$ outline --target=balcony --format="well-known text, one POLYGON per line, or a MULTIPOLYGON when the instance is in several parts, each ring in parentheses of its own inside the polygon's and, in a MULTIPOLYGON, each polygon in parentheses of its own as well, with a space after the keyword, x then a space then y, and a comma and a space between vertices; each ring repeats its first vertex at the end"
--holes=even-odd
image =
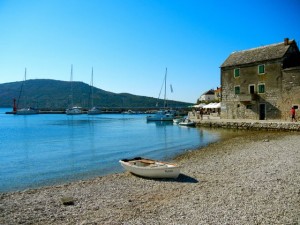
POLYGON ((235 95, 235 97, 234 101, 239 102, 249 102, 258 100, 258 95, 256 94, 237 94, 239 95, 235 95))

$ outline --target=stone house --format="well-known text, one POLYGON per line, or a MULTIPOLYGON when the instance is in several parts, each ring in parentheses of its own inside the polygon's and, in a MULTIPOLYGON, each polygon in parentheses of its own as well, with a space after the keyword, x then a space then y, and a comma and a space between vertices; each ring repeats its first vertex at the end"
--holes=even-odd
POLYGON ((289 111, 293 105, 299 110, 295 111, 300 114, 300 54, 299 49, 295 41, 285 38, 283 42, 279 43, 237 52, 233 52, 224 62, 221 66, 221 118, 236 119, 285 120, 289 120, 289 111))
POLYGON ((213 89, 212 89, 208 91, 207 91, 201 95, 199 99, 197 99, 201 102, 206 101, 211 101, 215 100, 215 93, 213 89))

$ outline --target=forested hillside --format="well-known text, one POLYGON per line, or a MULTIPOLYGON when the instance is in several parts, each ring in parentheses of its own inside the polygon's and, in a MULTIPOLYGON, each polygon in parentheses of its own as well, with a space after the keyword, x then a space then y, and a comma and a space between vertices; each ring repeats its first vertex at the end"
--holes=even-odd
MULTIPOLYGON (((66 108, 70 106, 73 100, 73 105, 81 106, 88 109, 91 105, 91 99, 92 87, 89 85, 82 82, 74 82, 45 79, 34 79, 32 80, 27 80, 24 82, 15 82, 0 84, 0 107, 12 107, 13 103, 13 98, 17 100, 18 107, 30 107, 54 109, 66 108)), ((163 100, 157 100, 156 98, 134 95, 127 93, 122 93, 118 94, 106 91, 93 87, 93 98, 94 106, 105 107, 155 107, 158 101, 158 107, 163 107, 163 100)), ((168 101, 168 107, 186 107, 192 103, 188 103, 173 101, 168 101)))

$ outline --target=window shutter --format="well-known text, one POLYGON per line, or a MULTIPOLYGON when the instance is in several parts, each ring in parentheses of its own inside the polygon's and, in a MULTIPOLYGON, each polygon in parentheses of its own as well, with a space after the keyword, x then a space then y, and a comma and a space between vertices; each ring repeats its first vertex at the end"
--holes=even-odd
POLYGON ((240 76, 240 72, 239 68, 235 69, 234 70, 234 77, 239 77, 240 76))
POLYGON ((259 74, 261 74, 265 73, 265 69, 264 65, 260 65, 258 66, 259 74))

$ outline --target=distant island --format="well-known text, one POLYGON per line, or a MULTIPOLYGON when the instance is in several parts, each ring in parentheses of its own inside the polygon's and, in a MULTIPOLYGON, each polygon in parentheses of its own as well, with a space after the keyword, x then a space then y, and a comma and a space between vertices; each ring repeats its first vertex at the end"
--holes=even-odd
MULTIPOLYGON (((93 87, 85 83, 73 81, 72 83, 69 81, 63 81, 47 79, 32 79, 30 80, 0 84, 0 107, 13 107, 13 99, 16 99, 18 108, 25 107, 34 107, 40 109, 49 109, 53 110, 70 108, 72 101, 73 104, 87 109, 91 107, 92 97, 91 93, 93 93, 93 106, 112 108, 158 108, 163 107, 163 100, 151 97, 141 96, 125 93, 117 94, 93 87), (73 92, 71 92, 71 83, 72 87, 73 92)), ((168 101, 167 107, 174 108, 184 108, 194 103, 189 103, 177 101, 168 101)))

